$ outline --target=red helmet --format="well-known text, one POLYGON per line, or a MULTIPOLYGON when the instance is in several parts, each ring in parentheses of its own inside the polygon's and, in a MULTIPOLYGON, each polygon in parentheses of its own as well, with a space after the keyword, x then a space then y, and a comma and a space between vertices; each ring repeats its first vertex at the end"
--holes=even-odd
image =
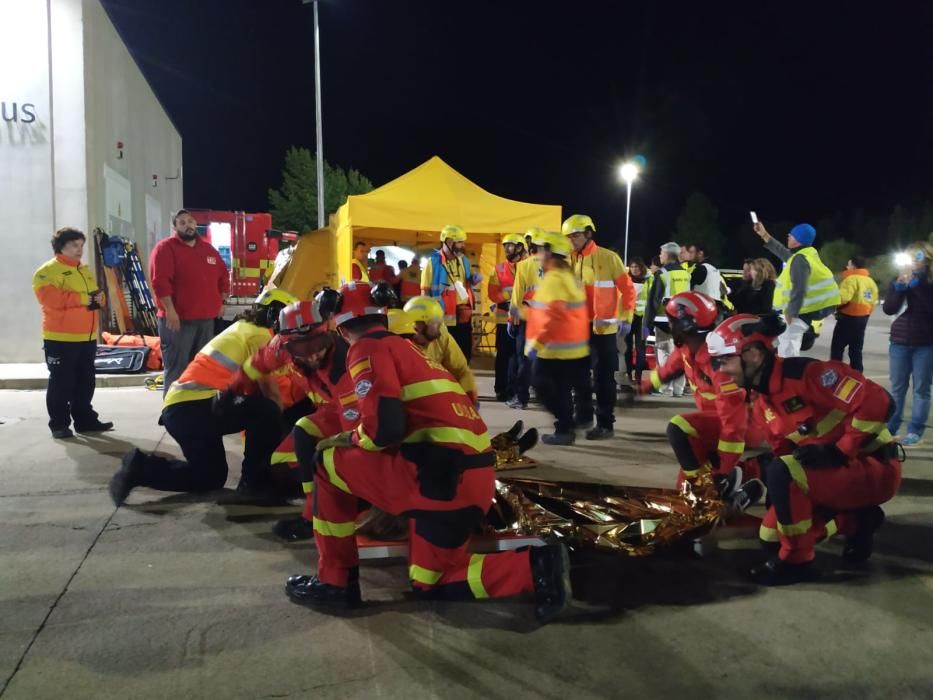
POLYGON ((320 304, 320 295, 313 301, 302 301, 289 304, 280 311, 278 322, 278 332, 280 336, 285 336, 287 340, 293 339, 297 336, 308 336, 328 332, 327 316, 321 313, 320 304))
POLYGON ((718 320, 720 312, 718 307, 712 298, 702 293, 694 291, 677 293, 669 300, 665 307, 665 311, 670 321, 672 330, 681 333, 706 333, 714 329, 718 320))
POLYGON ((738 314, 723 321, 706 339, 709 355, 713 357, 720 357, 741 354, 746 347, 753 343, 760 343, 773 351, 776 337, 782 333, 786 327, 783 321, 775 313, 762 317, 750 314, 738 314))
POLYGON ((368 316, 385 315, 388 300, 384 291, 384 283, 374 286, 364 282, 353 281, 342 285, 340 292, 340 299, 334 318, 337 326, 341 326, 351 320, 368 316))

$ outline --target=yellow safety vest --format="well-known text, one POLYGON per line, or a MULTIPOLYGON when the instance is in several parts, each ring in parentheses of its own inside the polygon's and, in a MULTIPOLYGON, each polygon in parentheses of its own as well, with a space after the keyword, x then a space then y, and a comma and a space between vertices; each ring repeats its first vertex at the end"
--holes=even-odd
POLYGON ((655 322, 667 323, 668 319, 664 309, 664 304, 676 294, 690 290, 691 273, 682 268, 673 270, 661 269, 661 276, 665 286, 665 290, 662 302, 662 307, 656 311, 655 322))
POLYGON ((810 272, 802 306, 799 311, 800 315, 817 312, 826 308, 838 306, 841 302, 840 292, 832 273, 826 265, 822 262, 816 249, 808 246, 800 249, 787 260, 776 282, 773 300, 773 305, 776 309, 783 310, 789 304, 791 293, 791 285, 790 272, 792 261, 799 255, 804 256, 809 264, 810 272))

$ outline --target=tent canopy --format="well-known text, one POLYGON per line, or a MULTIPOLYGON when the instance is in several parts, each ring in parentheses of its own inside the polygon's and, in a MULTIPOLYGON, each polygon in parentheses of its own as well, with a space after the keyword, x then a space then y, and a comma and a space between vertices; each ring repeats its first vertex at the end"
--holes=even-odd
POLYGON ((531 204, 508 199, 489 193, 459 173, 436 155, 418 167, 367 194, 349 196, 336 215, 336 247, 338 276, 343 279, 350 278, 350 264, 354 240, 364 240, 368 243, 389 243, 424 249, 437 247, 439 231, 448 224, 457 224, 467 231, 469 248, 477 256, 482 243, 498 246, 502 233, 522 233, 534 226, 559 231, 561 223, 561 206, 531 204))

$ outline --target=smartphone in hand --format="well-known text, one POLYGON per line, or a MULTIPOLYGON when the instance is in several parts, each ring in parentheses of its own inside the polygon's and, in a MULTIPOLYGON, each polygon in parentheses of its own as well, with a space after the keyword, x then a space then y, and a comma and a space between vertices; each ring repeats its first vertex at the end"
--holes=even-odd
POLYGON ((750 217, 753 224, 758 224, 759 222, 757 215, 755 211, 750 211, 750 217))

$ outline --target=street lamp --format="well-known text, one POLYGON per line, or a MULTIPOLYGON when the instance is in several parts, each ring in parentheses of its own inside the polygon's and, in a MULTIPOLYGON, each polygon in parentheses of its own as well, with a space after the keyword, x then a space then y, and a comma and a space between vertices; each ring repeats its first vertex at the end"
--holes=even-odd
POLYGON ((632 162, 626 162, 619 167, 619 177, 626 182, 627 188, 627 195, 624 248, 624 255, 623 260, 626 265, 628 264, 628 251, 629 229, 631 199, 632 183, 638 176, 640 169, 636 163, 632 162))
POLYGON ((319 26, 318 7, 318 0, 303 0, 303 4, 313 4, 315 77, 316 145, 316 169, 317 189, 318 229, 325 227, 323 157, 322 112, 319 26))

